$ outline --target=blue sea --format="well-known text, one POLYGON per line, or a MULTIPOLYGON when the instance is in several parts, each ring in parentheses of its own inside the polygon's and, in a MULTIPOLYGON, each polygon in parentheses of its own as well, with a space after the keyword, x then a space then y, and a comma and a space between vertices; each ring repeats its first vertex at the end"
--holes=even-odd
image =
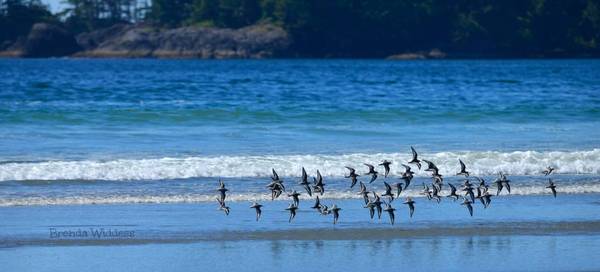
POLYGON ((398 269, 409 270, 517 270, 600 270, 600 263, 590 254, 600 249, 600 60, 446 60, 440 61, 304 60, 0 59, 0 271, 82 270, 169 270, 266 271, 398 269), (430 173, 411 165, 416 176, 393 205, 396 210, 396 225, 391 225, 386 214, 371 221, 356 187, 350 189, 346 166, 354 167, 369 190, 384 193, 384 182, 396 184, 411 156, 411 145, 421 158, 435 162, 446 184, 461 185, 465 178, 456 176, 461 158, 471 175, 484 178, 495 195, 494 179, 502 172, 511 179, 511 193, 501 192, 487 209, 475 202, 473 218, 459 201, 444 198, 440 204, 422 197, 422 184, 431 184, 430 173), (315 200, 298 184, 303 166, 312 178, 319 169, 327 186, 321 202, 342 207, 338 224, 309 208, 315 200), (286 193, 273 202, 267 187, 274 168, 288 188, 302 193, 297 217, 289 224, 286 208, 291 200, 286 193), (131 237, 54 237, 53 232, 92 232, 92 228, 135 234, 131 237), (381 176, 371 184, 364 163, 377 165, 386 159, 392 162, 389 177, 381 176), (232 211, 227 217, 215 202, 219 178, 230 189, 226 200, 232 211), (262 219, 257 223, 250 205, 255 200, 264 205, 262 219), (411 219, 403 199, 410 196, 416 200, 415 216, 411 219), (557 184, 557 199, 546 187, 550 177, 557 184), (548 178, 541 172, 549 165, 557 169, 548 178), (548 261, 559 257, 574 260, 557 264, 548 261), (149 254, 158 254, 143 264, 134 260, 149 258, 149 254), (459 260, 466 259, 474 266, 463 267, 459 260), (505 259, 503 266, 491 260, 505 259))

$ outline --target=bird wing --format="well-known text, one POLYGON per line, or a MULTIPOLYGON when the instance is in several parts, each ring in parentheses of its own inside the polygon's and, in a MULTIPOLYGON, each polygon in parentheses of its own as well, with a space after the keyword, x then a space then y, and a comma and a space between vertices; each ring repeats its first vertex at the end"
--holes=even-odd
POLYGON ((462 160, 459 159, 459 164, 460 162, 461 171, 459 172, 464 172, 466 171, 466 167, 464 163, 463 164, 462 160))
POLYGON ((279 177, 277 173, 273 168, 272 171, 273 177, 271 177, 275 180, 279 180, 279 177))
POLYGON ((305 182, 306 182, 308 177, 304 167, 302 167, 302 181, 305 182))
POLYGON ((411 146, 412 156, 413 156, 413 160, 416 160, 418 156, 418 155, 415 149, 411 146))

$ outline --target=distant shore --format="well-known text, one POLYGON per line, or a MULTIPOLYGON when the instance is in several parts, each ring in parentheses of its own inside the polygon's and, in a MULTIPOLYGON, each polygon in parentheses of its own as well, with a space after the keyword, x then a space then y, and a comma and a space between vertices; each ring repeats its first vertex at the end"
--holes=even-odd
POLYGON ((237 29, 193 26, 166 29, 146 25, 118 24, 99 30, 73 35, 58 26, 39 22, 33 26, 27 37, 23 37, 11 44, 0 48, 0 57, 19 58, 73 57, 78 58, 157 58, 190 59, 258 59, 281 58, 366 58, 396 60, 461 59, 562 58, 596 58, 600 56, 588 54, 576 54, 559 51, 531 54, 513 53, 446 50, 437 48, 400 52, 386 56, 338 56, 334 54, 319 56, 302 55, 294 46, 293 39, 283 28, 270 24, 258 24, 237 29))

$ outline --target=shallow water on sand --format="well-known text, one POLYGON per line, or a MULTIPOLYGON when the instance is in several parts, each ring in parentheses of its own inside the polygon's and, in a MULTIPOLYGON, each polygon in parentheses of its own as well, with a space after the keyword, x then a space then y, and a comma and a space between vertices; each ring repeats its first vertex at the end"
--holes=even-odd
POLYGON ((381 220, 369 220, 367 212, 358 200, 324 200, 342 206, 340 222, 334 227, 331 216, 322 216, 308 209, 309 203, 303 202, 296 218, 291 224, 287 222, 286 201, 266 202, 261 221, 255 222, 254 213, 246 202, 230 202, 232 213, 227 217, 211 203, 188 204, 89 205, 2 207, 0 211, 3 215, 0 237, 0 262, 7 271, 31 271, 80 270, 93 271, 120 270, 127 266, 129 271, 163 270, 264 271, 278 271, 282 269, 294 271, 319 270, 325 271, 383 269, 396 269, 422 271, 441 270, 479 271, 484 267, 486 271, 531 271, 600 270, 600 261, 591 256, 600 249, 600 194, 580 194, 576 195, 560 195, 555 199, 549 195, 531 196, 505 196, 496 198, 488 209, 483 209, 479 203, 475 204, 475 215, 471 218, 464 207, 447 199, 438 204, 421 198, 417 199, 415 216, 410 220, 407 208, 395 203, 397 220, 394 226, 389 224, 387 214, 383 214, 381 220), (88 231, 100 229, 134 233, 133 237, 52 237, 51 231, 88 231), (54 264, 49 270, 48 263, 54 264))

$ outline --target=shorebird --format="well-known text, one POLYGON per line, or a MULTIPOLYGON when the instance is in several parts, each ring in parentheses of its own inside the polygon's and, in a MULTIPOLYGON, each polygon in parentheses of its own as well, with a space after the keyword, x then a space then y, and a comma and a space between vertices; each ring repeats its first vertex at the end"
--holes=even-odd
POLYGON ((351 184, 350 188, 353 188, 357 182, 357 177, 360 175, 356 174, 356 170, 353 168, 346 166, 346 168, 351 172, 344 178, 350 178, 351 180, 351 184))
POLYGON ((549 184, 546 188, 552 189, 551 190, 553 195, 556 199, 557 192, 556 191, 556 186, 552 180, 553 179, 549 179, 549 184))
POLYGON ((375 207, 376 205, 371 201, 369 201, 364 207, 364 208, 368 208, 369 210, 371 221, 374 217, 375 211, 375 207))
POLYGON ((220 199, 221 198, 216 198, 216 199, 219 204, 219 210, 220 210, 224 211, 226 215, 229 215, 230 211, 230 209, 227 205, 226 207, 225 201, 220 199))
POLYGON ((285 187, 283 184, 283 180, 280 179, 275 169, 272 169, 272 173, 271 180, 272 180, 267 186, 271 191, 271 199, 273 200, 277 198, 285 191, 285 187))
POLYGON ((455 175, 464 175, 465 177, 469 177, 469 173, 470 172, 466 171, 466 167, 464 163, 459 158, 460 168, 460 172, 459 172, 455 175))
POLYGON ((412 160, 407 163, 412 164, 416 164, 419 170, 420 168, 421 170, 421 166, 420 162, 422 162, 418 159, 418 155, 415 149, 411 146, 412 156, 412 160))
POLYGON ((475 196, 475 199, 479 199, 482 204, 484 207, 485 209, 487 206, 485 200, 481 191, 480 187, 478 187, 476 188, 477 192, 477 196, 475 196))
POLYGON ((332 211, 328 209, 330 208, 326 205, 322 205, 322 207, 320 211, 321 215, 329 215, 331 212, 332 211))
POLYGON ((488 186, 483 178, 475 176, 475 180, 476 178, 479 182, 479 187, 481 188, 485 188, 487 191, 488 187, 488 186))
POLYGON ((546 176, 550 175, 550 174, 556 169, 550 166, 549 166, 544 170, 541 172, 546 176))
POLYGON ((459 197, 456 193, 457 189, 456 188, 453 184, 449 183, 448 184, 450 187, 450 194, 446 196, 449 197, 450 197, 454 199, 455 202, 459 197))
POLYGON ((405 172, 401 174, 401 179, 405 181, 406 184, 404 188, 405 190, 410 184, 410 183, 414 176, 413 177, 414 172, 412 172, 410 167, 406 165, 403 164, 401 165, 405 167, 405 172))
POLYGON ((437 186, 433 185, 432 187, 431 198, 436 200, 438 204, 439 202, 440 204, 441 198, 439 195, 439 191, 437 186))
POLYGON ((308 176, 306 172, 304 167, 302 167, 302 173, 301 180, 299 184, 302 185, 308 194, 308 195, 312 197, 312 192, 309 181, 308 180, 308 176))
POLYGON ((405 202, 402 203, 405 204, 409 206, 409 207, 410 213, 409 211, 410 218, 412 218, 415 208, 414 203, 415 205, 415 201, 413 201, 411 197, 407 197, 405 202))
POLYGON ((314 184, 313 187, 313 191, 316 193, 320 193, 320 195, 323 195, 325 191, 324 185, 325 187, 325 185, 323 181, 323 178, 319 170, 317 170, 317 178, 313 177, 314 184))
POLYGON ((364 174, 367 175, 371 175, 371 179, 369 183, 371 183, 377 179, 378 175, 377 176, 378 172, 376 171, 374 166, 370 164, 365 163, 363 164, 369 168, 369 172, 364 174))
POLYGON ((503 189, 503 184, 501 179, 499 178, 498 178, 494 181, 494 185, 495 183, 497 187, 497 191, 496 196, 498 196, 501 192, 503 189))
POLYGON ((491 202, 492 195, 486 190, 484 194, 483 193, 483 198, 485 203, 484 208, 490 207, 488 206, 492 203, 491 202))
POLYGON ((331 208, 331 211, 333 215, 334 220, 333 222, 334 226, 337 222, 339 218, 339 211, 342 209, 338 207, 334 204, 333 204, 331 208))
POLYGON ((370 193, 367 189, 364 183, 362 182, 360 182, 360 190, 358 194, 359 195, 361 195, 365 203, 365 205, 368 204, 369 200, 368 194, 370 193))
POLYGON ((271 200, 273 200, 277 198, 281 195, 284 190, 283 184, 279 183, 282 181, 277 180, 279 181, 273 181, 267 185, 267 188, 269 188, 271 192, 271 200))
POLYGON ((395 217, 394 211, 396 210, 396 209, 392 207, 389 203, 386 203, 386 209, 385 207, 384 211, 388 212, 389 217, 390 219, 391 225, 394 225, 395 217))
POLYGON ((466 198, 465 197, 463 203, 461 203, 461 205, 465 205, 466 206, 468 210, 470 215, 473 216, 473 208, 471 204, 473 203, 466 198))
POLYGON ((507 176, 501 173, 501 181, 504 187, 507 189, 509 195, 511 192, 510 181, 507 177, 507 176))
POLYGON ((425 185, 425 183, 423 183, 423 189, 421 193, 422 195, 426 196, 428 200, 431 200, 432 198, 431 192, 429 186, 425 185))
POLYGON ((299 199, 300 193, 299 193, 294 190, 293 190, 291 194, 288 194, 288 197, 292 197, 294 206, 299 206, 299 199))
POLYGON ((378 218, 379 219, 381 219, 382 207, 383 206, 381 206, 383 202, 381 201, 379 196, 375 193, 377 192, 373 192, 374 198, 374 200, 372 202, 375 206, 377 212, 378 218))
POLYGON ((435 164, 433 162, 426 160, 423 159, 422 161, 426 163, 427 163, 427 169, 424 170, 427 171, 431 171, 435 173, 440 171, 439 170, 435 164))
POLYGON ((254 202, 250 207, 250 208, 254 208, 256 211, 256 221, 259 221, 262 212, 261 209, 264 206, 256 202, 254 202))
POLYGON ((392 163, 392 162, 385 160, 380 164, 378 165, 383 166, 384 166, 385 171, 384 178, 388 178, 387 177, 390 171, 390 166, 392 163))
POLYGON ((321 213, 322 205, 321 206, 319 196, 316 196, 315 204, 310 208, 315 209, 319 212, 320 213, 321 213))
POLYGON ((296 214, 296 210, 299 208, 292 203, 291 202, 287 209, 290 213, 289 221, 287 222, 291 223, 291 221, 295 218, 296 214))
POLYGON ((391 203, 394 199, 394 194, 392 192, 392 188, 388 183, 384 181, 384 185, 386 189, 385 190, 384 194, 382 194, 382 196, 386 196, 390 198, 390 201, 391 203))
POLYGON ((224 202, 226 197, 226 192, 229 190, 225 188, 225 185, 222 180, 219 179, 219 188, 217 190, 220 194, 219 198, 221 202, 224 202))
POLYGON ((396 183, 395 185, 397 192, 396 197, 399 198, 401 193, 403 189, 404 184, 402 183, 396 183))
POLYGON ((474 190, 471 184, 470 183, 466 183, 462 190, 463 191, 465 192, 465 198, 468 194, 469 198, 470 196, 471 202, 474 202, 475 198, 473 190, 474 190))

